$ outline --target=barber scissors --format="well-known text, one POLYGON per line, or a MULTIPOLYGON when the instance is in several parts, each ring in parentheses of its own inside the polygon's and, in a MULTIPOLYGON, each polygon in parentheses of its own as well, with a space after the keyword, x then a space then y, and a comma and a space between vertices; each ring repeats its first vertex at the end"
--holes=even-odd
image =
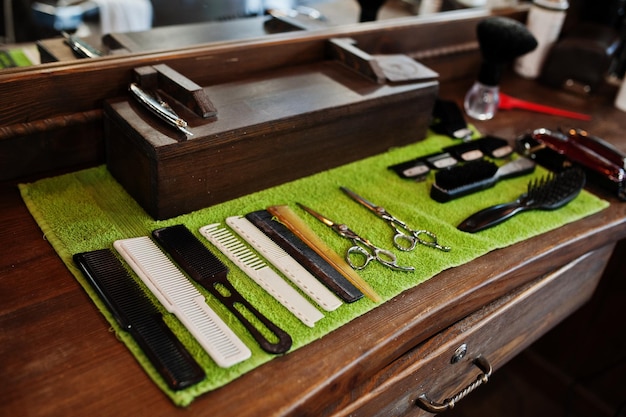
POLYGON ((407 224, 387 212, 385 208, 379 206, 367 200, 348 189, 344 187, 339 188, 354 200, 367 208, 379 217, 387 222, 395 232, 393 239, 394 245, 398 249, 404 251, 411 251, 416 247, 417 243, 446 252, 450 251, 451 247, 439 245, 436 234, 426 230, 416 230, 409 228, 407 224))
POLYGON ((345 257, 348 264, 355 270, 363 270, 373 259, 385 266, 395 270, 406 271, 410 272, 415 270, 413 266, 404 267, 398 265, 396 255, 392 252, 378 247, 374 245, 368 240, 363 238, 350 229, 346 224, 338 224, 320 214, 312 209, 301 204, 297 203, 299 207, 306 211, 313 216, 332 229, 341 236, 352 241, 353 245, 347 251, 345 257))

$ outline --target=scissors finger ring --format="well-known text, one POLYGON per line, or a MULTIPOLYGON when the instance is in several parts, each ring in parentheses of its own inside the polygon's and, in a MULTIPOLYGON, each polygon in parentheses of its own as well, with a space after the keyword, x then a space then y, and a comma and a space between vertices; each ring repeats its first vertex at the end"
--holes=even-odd
POLYGON ((365 268, 375 257, 362 247, 358 245, 354 245, 347 250, 345 259, 348 264, 355 270, 361 270, 365 268), (357 260, 356 262, 352 260, 357 260))
POLYGON ((426 246, 435 248, 445 252, 452 250, 449 246, 443 246, 438 243, 436 234, 433 233, 427 230, 419 230, 412 233, 418 243, 426 246), (419 235, 424 235, 428 238, 422 239, 419 235))
POLYGON ((396 255, 392 252, 384 249, 376 248, 373 249, 375 256, 376 260, 382 264, 392 269, 397 270, 411 272, 415 270, 415 268, 411 266, 405 267, 397 265, 397 259, 396 255))
POLYGON ((393 239, 394 243, 394 246, 398 249, 402 251, 412 251, 415 247, 419 239, 418 238, 398 231, 398 233, 394 235, 393 239))

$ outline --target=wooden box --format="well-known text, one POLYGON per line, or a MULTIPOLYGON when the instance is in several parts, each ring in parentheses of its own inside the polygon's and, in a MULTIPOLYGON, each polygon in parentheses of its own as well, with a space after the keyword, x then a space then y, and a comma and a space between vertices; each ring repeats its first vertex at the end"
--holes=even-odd
POLYGON ((359 55, 358 51, 345 59, 322 59, 309 65, 286 66, 271 71, 251 74, 240 79, 201 87, 217 111, 217 116, 205 119, 175 100, 169 103, 179 115, 187 121, 193 136, 187 137, 157 118, 131 97, 107 102, 105 108, 105 132, 107 164, 111 173, 152 217, 164 219, 199 209, 385 151, 390 148, 419 141, 424 138, 438 90, 437 75, 422 65, 420 79, 393 81, 381 76, 377 61, 367 54, 359 55))

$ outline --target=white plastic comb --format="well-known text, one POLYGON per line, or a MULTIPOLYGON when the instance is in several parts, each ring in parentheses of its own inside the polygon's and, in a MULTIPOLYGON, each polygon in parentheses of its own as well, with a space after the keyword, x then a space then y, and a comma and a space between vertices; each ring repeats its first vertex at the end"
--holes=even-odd
POLYGON ((226 368, 247 359, 251 356, 251 351, 206 303, 204 297, 187 278, 158 247, 148 236, 114 241, 115 248, 169 312, 173 313, 185 326, 212 358, 218 366, 226 368))
POLYGON ((253 280, 278 301, 307 326, 313 327, 316 322, 325 316, 293 288, 253 252, 228 230, 217 224, 211 224, 200 228, 200 233, 213 244, 253 280))
POLYGON ((308 271, 279 246, 247 219, 241 216, 233 216, 226 219, 226 223, 255 249, 260 253, 274 266, 326 311, 332 311, 338 308, 342 304, 341 300, 330 291, 308 271))

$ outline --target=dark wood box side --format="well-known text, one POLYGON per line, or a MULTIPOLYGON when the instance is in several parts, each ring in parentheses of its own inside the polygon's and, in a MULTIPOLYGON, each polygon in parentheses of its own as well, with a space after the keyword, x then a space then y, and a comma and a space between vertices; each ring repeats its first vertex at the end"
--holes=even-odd
POLYGON ((150 215, 157 219, 164 219, 206 207, 305 176, 386 151, 390 148, 415 142, 424 138, 430 117, 430 108, 437 92, 435 84, 429 90, 404 101, 389 104, 385 110, 388 114, 381 119, 380 110, 352 114, 311 128, 279 132, 266 131, 244 136, 240 140, 221 144, 171 158, 158 160, 130 142, 119 119, 109 119, 109 169, 116 178, 150 215), (382 142, 382 137, 394 139, 382 142))
MULTIPOLYGON (((174 141, 170 128, 143 111, 130 99, 107 103, 107 161, 110 171, 149 214, 158 219, 168 218, 215 204, 385 151, 390 148, 418 141, 424 138, 438 89, 437 81, 380 87, 342 67, 329 70, 325 64, 320 71, 326 71, 319 84, 324 93, 320 94, 316 105, 311 105, 311 97, 303 97, 302 87, 292 81, 299 78, 300 74, 294 78, 285 75, 271 80, 258 80, 220 86, 219 94, 214 95, 217 106, 222 109, 217 122, 195 126, 195 136, 185 141, 174 141), (268 96, 259 98, 250 95, 251 87, 262 91, 268 96), (330 102, 325 93, 334 97, 330 102), (381 142, 380 137, 391 138, 381 142)), ((308 76, 305 80, 315 80, 316 76, 308 76)), ((313 95, 310 86, 304 89, 313 95)))
POLYGON ((145 210, 152 216, 156 217, 152 212, 152 208, 156 206, 157 201, 155 192, 156 174, 155 155, 144 147, 135 146, 137 142, 129 139, 130 127, 123 121, 118 118, 111 120, 111 112, 106 110, 110 107, 110 103, 105 103, 104 121, 105 141, 105 156, 108 170, 137 202, 145 210))

